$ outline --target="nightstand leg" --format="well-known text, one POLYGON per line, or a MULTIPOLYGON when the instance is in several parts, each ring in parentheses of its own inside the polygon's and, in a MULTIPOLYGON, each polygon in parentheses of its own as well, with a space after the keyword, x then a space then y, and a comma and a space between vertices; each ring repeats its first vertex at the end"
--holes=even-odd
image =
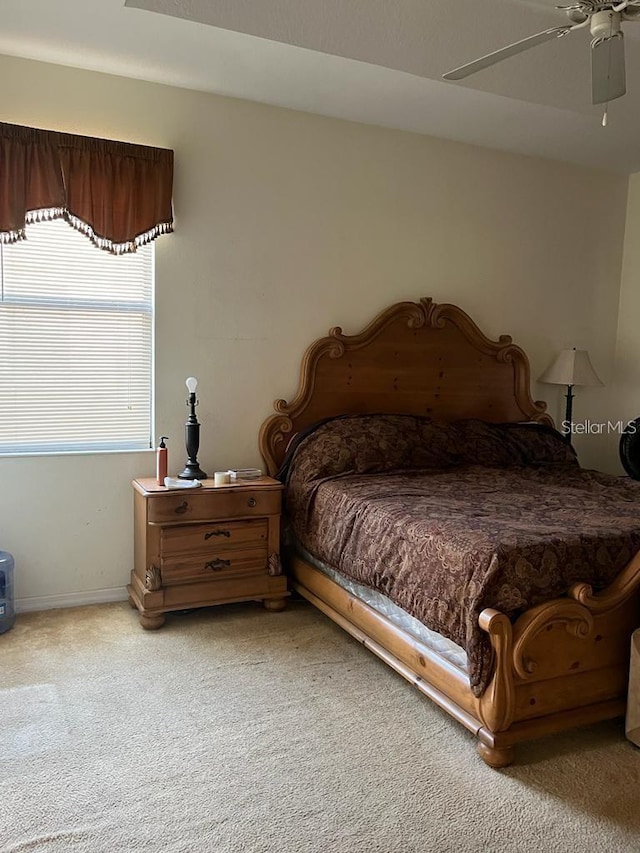
POLYGON ((515 755, 515 750, 513 746, 509 746, 497 748, 490 747, 481 742, 477 744, 477 751, 485 763, 492 768, 502 768, 508 766, 514 761, 515 755))
POLYGON ((286 598, 280 599, 267 599, 263 600, 264 607, 271 612, 278 612, 284 610, 286 606, 286 598))
POLYGON ((140 612, 139 620, 142 627, 146 630, 156 630, 162 627, 165 621, 165 614, 148 615, 140 612))

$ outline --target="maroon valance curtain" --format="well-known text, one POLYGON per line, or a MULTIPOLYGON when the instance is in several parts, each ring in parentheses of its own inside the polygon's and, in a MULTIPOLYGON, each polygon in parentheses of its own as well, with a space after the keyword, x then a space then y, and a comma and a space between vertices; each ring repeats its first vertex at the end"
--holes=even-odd
POLYGON ((133 252, 140 246, 173 229, 172 201, 173 151, 145 146, 24 127, 0 122, 0 242, 9 243, 25 239, 25 225, 31 222, 62 218, 89 237, 96 246, 115 254, 133 252))

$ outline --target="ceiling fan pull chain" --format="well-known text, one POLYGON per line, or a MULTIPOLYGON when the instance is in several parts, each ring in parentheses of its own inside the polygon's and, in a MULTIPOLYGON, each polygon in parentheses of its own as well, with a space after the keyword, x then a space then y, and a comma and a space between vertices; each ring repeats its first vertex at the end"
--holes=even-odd
POLYGON ((605 106, 605 108, 602 120, 602 127, 607 127, 608 123, 608 102, 605 106))

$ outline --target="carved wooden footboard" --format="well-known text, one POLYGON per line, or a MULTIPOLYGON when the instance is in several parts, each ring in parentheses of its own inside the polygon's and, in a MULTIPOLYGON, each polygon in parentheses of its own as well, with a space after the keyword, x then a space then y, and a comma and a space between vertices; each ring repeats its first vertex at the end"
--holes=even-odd
POLYGON ((562 729, 624 714, 629 671, 630 637, 640 622, 640 555, 636 555, 614 582, 604 591, 595 595, 588 584, 578 583, 572 587, 567 597, 553 600, 528 610, 512 625, 504 615, 492 610, 484 610, 480 617, 480 625, 490 636, 495 655, 495 667, 492 681, 480 700, 479 712, 484 726, 478 732, 481 753, 486 762, 498 767, 511 762, 515 743, 562 729))
MULTIPOLYGON (((568 595, 527 610, 513 623, 497 610, 484 610, 479 616, 480 627, 489 634, 494 653, 493 677, 481 698, 474 697, 466 673, 405 632, 299 557, 290 558, 291 581, 299 592, 476 735, 481 756, 491 766, 500 767, 512 762, 516 743, 567 728, 621 715, 625 708, 631 632, 640 625, 640 559, 637 555, 609 588, 595 595, 587 584, 575 584, 568 595)), ((266 420, 260 432, 260 449, 270 474, 274 474, 282 462, 289 442, 298 433, 321 419, 345 414, 384 413, 426 415, 444 422, 473 417, 494 423, 536 421, 552 424, 543 402, 534 402, 529 393, 529 365, 525 353, 506 336, 491 342, 460 308, 423 299, 418 303, 397 303, 383 312, 360 334, 346 337, 338 327, 312 345, 303 357, 299 390, 291 402, 275 401, 276 413, 266 420)))

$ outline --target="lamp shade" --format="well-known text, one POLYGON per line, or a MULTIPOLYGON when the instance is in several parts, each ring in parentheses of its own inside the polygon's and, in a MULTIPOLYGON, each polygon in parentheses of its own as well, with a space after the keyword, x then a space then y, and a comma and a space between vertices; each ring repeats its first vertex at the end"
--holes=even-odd
POLYGON ((587 386, 603 386, 602 382, 597 375, 592 365, 587 350, 570 349, 563 349, 543 374, 539 381, 551 384, 587 386))

